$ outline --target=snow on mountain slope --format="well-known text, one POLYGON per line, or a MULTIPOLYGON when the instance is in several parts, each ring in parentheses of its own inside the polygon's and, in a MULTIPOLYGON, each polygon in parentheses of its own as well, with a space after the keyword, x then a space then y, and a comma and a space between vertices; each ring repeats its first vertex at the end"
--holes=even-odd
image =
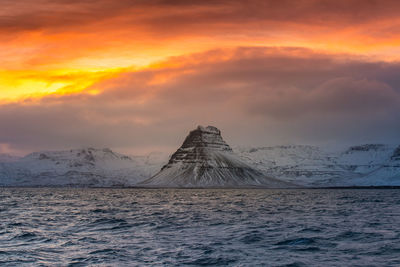
POLYGON ((315 146, 294 145, 252 148, 241 148, 235 149, 235 154, 231 149, 222 139, 218 129, 201 127, 201 134, 187 140, 168 162, 168 154, 159 152, 141 156, 127 156, 113 152, 109 149, 98 149, 90 148, 61 151, 46 151, 32 153, 22 158, 0 154, 0 186, 134 186, 157 173, 151 180, 150 186, 172 186, 203 187, 263 185, 274 187, 269 182, 276 181, 267 177, 274 177, 287 182, 307 186, 386 186, 395 185, 400 186, 400 146, 394 146, 375 144, 370 144, 350 147, 342 151, 333 153, 315 146), (164 164, 162 171, 158 173, 164 164))
POLYGON ((396 148, 392 146, 382 145, 366 145, 360 146, 352 147, 340 156, 340 164, 351 164, 350 167, 356 175, 351 179, 337 179, 334 184, 365 186, 371 186, 400 185, 400 159, 398 156, 400 146, 396 148))
POLYGON ((273 188, 282 187, 290 187, 294 185, 268 177, 235 155, 229 145, 222 139, 220 131, 215 127, 211 126, 205 127, 200 126, 189 133, 182 145, 171 157, 168 163, 153 177, 139 184, 140 186, 151 187, 269 187, 273 188))
POLYGON ((304 146, 298 145, 265 147, 246 149, 237 149, 240 156, 250 164, 253 164, 260 169, 267 175, 273 176, 283 180, 307 186, 366 186, 389 185, 400 185, 400 145, 397 149, 393 146, 377 144, 366 144, 368 145, 353 146, 341 152, 333 153, 314 146, 304 146))
POLYGON ((14 162, 19 160, 21 158, 19 157, 7 154, 0 154, 0 163, 10 162, 14 162))
POLYGON ((116 153, 107 148, 103 149, 86 148, 63 151, 50 151, 36 152, 28 155, 14 162, 6 162, 0 163, 0 185, 13 186, 94 186, 98 187, 109 186, 132 186, 150 176, 150 172, 154 169, 154 173, 161 164, 157 165, 157 161, 152 161, 152 164, 148 164, 149 160, 149 156, 136 157, 134 158, 116 153))
POLYGON ((170 154, 163 152, 159 151, 155 151, 144 155, 132 155, 130 156, 132 160, 136 163, 137 167, 136 169, 140 170, 140 171, 146 179, 152 176, 158 172, 161 168, 168 160, 170 156, 170 154))

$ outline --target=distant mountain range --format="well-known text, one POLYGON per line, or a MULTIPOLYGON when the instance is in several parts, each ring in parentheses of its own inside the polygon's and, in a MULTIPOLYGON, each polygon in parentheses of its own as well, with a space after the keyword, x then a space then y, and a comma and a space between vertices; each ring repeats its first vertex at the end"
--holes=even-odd
POLYGON ((157 171, 164 160, 165 156, 159 153, 151 153, 145 156, 128 156, 120 154, 108 149, 83 148, 63 151, 45 151, 32 153, 22 158, 17 158, 4 155, 0 155, 0 185, 5 186, 72 186, 95 187, 132 186, 149 177, 157 171))
POLYGON ((24 157, 18 157, 0 154, 0 186, 65 186, 88 187, 151 186, 168 187, 288 187, 292 184, 315 187, 342 186, 400 186, 400 146, 377 144, 371 144, 352 146, 339 152, 330 152, 317 146, 297 145, 244 148, 231 149, 223 140, 218 129, 214 127, 201 127, 191 132, 182 146, 168 160, 168 155, 164 153, 154 152, 144 156, 129 156, 117 153, 109 149, 86 148, 61 151, 45 151, 32 153, 24 157))
POLYGON ((364 144, 350 147, 338 152, 330 152, 319 147, 313 146, 295 145, 251 148, 247 149, 240 149, 237 154, 267 175, 298 184, 308 186, 400 186, 400 146, 395 146, 379 144, 364 144))

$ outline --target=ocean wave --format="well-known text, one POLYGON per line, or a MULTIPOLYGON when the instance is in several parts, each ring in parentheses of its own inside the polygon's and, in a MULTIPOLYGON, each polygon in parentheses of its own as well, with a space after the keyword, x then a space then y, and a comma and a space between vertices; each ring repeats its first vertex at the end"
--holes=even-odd
POLYGON ((0 192, 1 219, 0 224, 0 265, 23 266, 186 266, 322 266, 364 266, 370 264, 377 266, 400 266, 400 227, 400 194, 395 190, 250 190, 233 190, 115 189, 65 189, 43 188, 30 189, 18 188, 2 188, 0 192))

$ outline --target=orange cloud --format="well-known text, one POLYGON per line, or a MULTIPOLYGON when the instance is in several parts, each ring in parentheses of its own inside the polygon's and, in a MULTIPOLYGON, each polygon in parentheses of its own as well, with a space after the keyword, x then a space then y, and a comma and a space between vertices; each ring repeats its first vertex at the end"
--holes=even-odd
MULTIPOLYGON (((17 1, 5 0, 0 11, 0 64, 1 68, 0 87, 0 99, 23 99, 30 95, 41 95, 82 91, 89 86, 119 69, 129 68, 139 70, 160 68, 167 64, 180 64, 177 59, 166 62, 167 58, 176 57, 218 49, 229 50, 238 47, 300 47, 332 54, 342 53, 349 55, 363 56, 373 61, 400 61, 400 5, 398 1, 390 0, 385 1, 339 0, 263 1, 259 0, 243 1, 207 1, 151 0, 147 1, 125 0, 116 1, 100 0, 67 1, 63 0, 52 1, 44 0, 31 1, 25 0, 17 1), (60 73, 72 78, 54 80, 60 73), (34 78, 26 78, 26 73, 35 73, 34 78)), ((153 83, 162 83, 180 73, 159 74, 153 83)), ((217 59, 223 55, 214 55, 217 59)))
MULTIPOLYGON (((182 141, 176 138, 197 124, 215 124, 224 130, 226 139, 233 144, 254 145, 296 143, 351 142, 398 142, 400 103, 400 64, 392 62, 373 62, 351 55, 335 55, 318 53, 302 48, 244 48, 212 51, 174 58, 158 64, 153 68, 126 70, 108 79, 101 79, 86 90, 98 90, 97 94, 78 93, 62 95, 49 95, 36 100, 22 103, 0 104, 0 144, 10 151, 27 151, 41 149, 55 149, 85 146, 108 146, 132 151, 136 149, 143 150, 156 147, 175 147, 182 141)), ((46 78, 56 80, 67 79, 61 75, 46 78)))
POLYGON ((20 99, 24 99, 28 98, 32 100, 49 95, 62 95, 80 92, 85 92, 91 94, 95 94, 100 92, 92 88, 88 89, 91 85, 102 80, 113 77, 119 73, 121 69, 110 69, 106 71, 83 71, 61 70, 46 71, 12 70, 0 70, 0 103, 12 102, 20 99))

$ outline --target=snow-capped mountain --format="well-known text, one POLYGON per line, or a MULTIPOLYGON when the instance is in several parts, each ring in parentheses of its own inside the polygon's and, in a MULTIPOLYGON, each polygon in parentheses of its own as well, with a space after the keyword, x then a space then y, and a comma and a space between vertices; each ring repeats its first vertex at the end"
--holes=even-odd
POLYGON ((22 158, 0 153, 0 186, 71 186, 106 187, 111 186, 202 187, 237 186, 250 187, 251 185, 274 186, 281 182, 268 177, 273 177, 286 182, 304 186, 320 187, 333 186, 400 186, 400 146, 372 144, 353 146, 338 152, 332 152, 316 146, 294 145, 250 148, 238 148, 233 151, 222 138, 219 130, 214 127, 200 127, 189 134, 184 143, 168 161, 168 153, 155 152, 139 156, 126 156, 107 149, 86 148, 61 151, 45 151, 32 153, 22 158))
POLYGON ((306 186, 388 186, 393 185, 400 186, 400 147, 378 144, 368 144, 364 145, 354 146, 339 152, 330 152, 315 146, 306 146, 296 145, 265 147, 246 149, 237 149, 240 156, 247 162, 262 170, 265 174, 273 177, 277 177, 283 180, 306 186))
POLYGON ((191 131, 184 141, 182 146, 172 155, 168 163, 163 167, 159 173, 139 184, 140 186, 155 187, 255 187, 255 186, 276 188, 279 187, 288 187, 293 186, 288 183, 272 178, 268 177, 235 155, 227 143, 222 139, 220 130, 212 126, 205 127, 199 126, 195 130, 191 131))
POLYGON ((13 186, 93 186, 97 187, 108 186, 132 186, 145 179, 156 172, 162 164, 156 155, 140 156, 131 157, 114 152, 109 149, 84 148, 64 151, 51 151, 35 152, 17 160, 0 163, 0 185, 13 186))

